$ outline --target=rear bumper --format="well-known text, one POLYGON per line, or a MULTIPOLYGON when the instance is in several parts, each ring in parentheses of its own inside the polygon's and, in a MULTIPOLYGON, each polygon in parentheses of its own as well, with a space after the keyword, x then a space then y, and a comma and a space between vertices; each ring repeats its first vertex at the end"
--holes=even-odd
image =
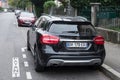
POLYGON ((42 65, 45 66, 56 66, 54 65, 59 66, 78 66, 76 65, 80 66, 79 65, 81 66, 84 65, 82 66, 87 65, 101 65, 103 63, 105 56, 105 49, 99 50, 96 52, 54 52, 50 50, 52 49, 46 50, 42 50, 44 49, 40 50, 39 48, 38 52, 39 50, 38 55, 39 53, 39 59, 42 65))
POLYGON ((30 26, 32 24, 24 23, 18 23, 18 25, 23 26, 30 26))
POLYGON ((73 66, 78 65, 100 65, 101 63, 101 59, 97 58, 99 59, 95 59, 83 60, 70 60, 56 59, 50 59, 47 64, 47 66, 71 66, 75 65, 73 66))
POLYGON ((29 26, 34 23, 31 22, 27 23, 22 21, 22 23, 19 19, 18 21, 18 25, 23 26, 29 26))

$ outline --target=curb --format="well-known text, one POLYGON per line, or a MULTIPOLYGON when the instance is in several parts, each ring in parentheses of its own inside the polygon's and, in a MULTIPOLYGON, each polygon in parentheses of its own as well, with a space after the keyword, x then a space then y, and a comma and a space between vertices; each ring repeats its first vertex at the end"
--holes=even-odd
POLYGON ((120 73, 115 70, 107 65, 105 64, 103 64, 100 70, 106 75, 109 77, 113 80, 120 80, 120 73))

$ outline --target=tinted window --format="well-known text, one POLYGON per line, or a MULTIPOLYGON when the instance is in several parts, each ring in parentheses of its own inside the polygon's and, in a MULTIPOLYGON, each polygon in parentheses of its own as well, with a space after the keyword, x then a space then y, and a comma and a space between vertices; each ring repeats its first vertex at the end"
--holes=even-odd
POLYGON ((38 28, 44 28, 45 26, 45 18, 41 18, 38 24, 38 28))
POLYGON ((20 16, 23 17, 34 17, 34 14, 32 13, 22 12, 20 16))
POLYGON ((95 34, 96 32, 94 28, 89 24, 63 24, 59 23, 61 24, 57 23, 53 23, 50 28, 49 31, 49 32, 53 33, 62 34, 79 34, 83 36, 87 36, 90 35, 88 36, 92 35, 91 36, 95 34))
POLYGON ((35 23, 35 24, 33 25, 38 26, 38 24, 40 20, 40 17, 35 23))
POLYGON ((77 29, 77 25, 65 24, 52 24, 49 30, 50 32, 57 33, 64 33, 70 31, 79 31, 77 29), (69 27, 69 28, 68 29, 68 27, 69 27))

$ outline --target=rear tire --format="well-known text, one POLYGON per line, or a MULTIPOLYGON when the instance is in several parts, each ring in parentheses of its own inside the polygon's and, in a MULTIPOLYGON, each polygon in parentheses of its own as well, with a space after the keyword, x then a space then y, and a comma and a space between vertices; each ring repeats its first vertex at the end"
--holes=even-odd
POLYGON ((35 71, 38 72, 43 72, 45 69, 45 67, 41 65, 41 61, 40 63, 39 61, 37 53, 37 50, 35 49, 34 55, 34 59, 35 71))
POLYGON ((101 67, 101 65, 95 65, 91 67, 93 68, 91 69, 95 70, 99 70, 101 67))
POLYGON ((18 23, 18 27, 21 27, 20 23, 19 25, 18 23))
POLYGON ((99 70, 101 67, 103 63, 103 61, 99 64, 94 65, 93 64, 92 69, 97 70, 99 70))

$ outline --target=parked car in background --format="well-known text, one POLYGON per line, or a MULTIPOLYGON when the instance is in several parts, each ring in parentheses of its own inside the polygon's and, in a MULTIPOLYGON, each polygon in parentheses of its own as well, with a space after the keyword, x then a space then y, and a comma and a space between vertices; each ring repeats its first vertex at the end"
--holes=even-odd
POLYGON ((21 12, 17 19, 18 23, 18 26, 31 26, 33 23, 34 25, 34 23, 36 20, 36 18, 34 14, 33 13, 25 12, 21 12))
POLYGON ((15 14, 17 18, 21 12, 21 10, 15 10, 15 14))
POLYGON ((5 8, 4 11, 5 12, 9 11, 5 8))
POLYGON ((61 17, 49 16, 44 15, 39 18, 31 29, 28 30, 27 35, 27 49, 31 51, 33 53, 35 66, 35 70, 38 71, 44 71, 45 67, 52 66, 89 66, 93 66, 97 68, 101 66, 103 64, 105 56, 104 39, 104 38, 97 33, 94 27, 91 23, 92 22, 87 21, 87 19, 82 17, 61 17))

